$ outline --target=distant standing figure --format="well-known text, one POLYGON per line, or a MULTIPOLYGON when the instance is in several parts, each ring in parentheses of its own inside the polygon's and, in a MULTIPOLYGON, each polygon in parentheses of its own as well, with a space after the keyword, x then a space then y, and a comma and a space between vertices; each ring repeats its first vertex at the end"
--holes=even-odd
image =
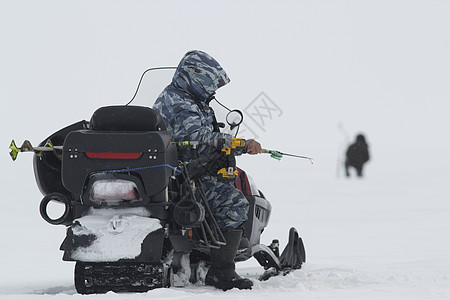
POLYGON ((362 134, 358 134, 354 143, 349 146, 346 153, 346 157, 345 166, 346 176, 349 177, 350 175, 349 171, 349 167, 354 167, 356 170, 358 178, 363 176, 363 167, 365 163, 369 160, 369 155, 368 146, 366 142, 365 138, 362 134))

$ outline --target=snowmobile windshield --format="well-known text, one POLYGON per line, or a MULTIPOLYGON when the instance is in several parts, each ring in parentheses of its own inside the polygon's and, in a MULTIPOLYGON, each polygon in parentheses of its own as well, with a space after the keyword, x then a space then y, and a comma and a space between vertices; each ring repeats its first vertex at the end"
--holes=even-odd
POLYGON ((205 101, 209 97, 219 88, 230 82, 230 80, 225 71, 216 60, 206 53, 201 51, 195 50, 187 53, 180 62, 175 72, 172 82, 176 87, 193 96, 201 101, 205 101))

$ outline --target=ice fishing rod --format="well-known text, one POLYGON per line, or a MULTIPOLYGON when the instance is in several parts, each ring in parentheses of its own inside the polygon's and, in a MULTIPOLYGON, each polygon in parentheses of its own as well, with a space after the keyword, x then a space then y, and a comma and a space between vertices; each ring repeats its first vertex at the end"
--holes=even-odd
POLYGON ((270 154, 271 157, 277 160, 282 160, 280 159, 284 156, 297 157, 295 158, 308 159, 313 165, 313 158, 304 156, 297 155, 284 153, 276 150, 273 150, 261 149, 261 153, 265 153, 270 154))
POLYGON ((135 98, 138 92, 142 81, 144 76, 148 71, 159 70, 163 70, 176 69, 177 67, 170 66, 168 67, 158 67, 150 68, 144 71, 142 74, 140 79, 136 90, 135 93, 132 98, 125 106, 128 106, 135 98))
MULTIPOLYGON (((190 146, 195 148, 201 145, 206 145, 213 146, 217 148, 221 148, 229 156, 231 149, 241 150, 245 148, 247 143, 245 139, 237 138, 228 139, 226 138, 222 138, 220 139, 215 139, 207 141, 185 141, 177 142, 176 145, 181 147, 190 146)), ((271 157, 277 160, 281 160, 282 156, 287 156, 304 159, 308 159, 313 165, 313 158, 305 156, 291 154, 285 153, 275 150, 260 149, 262 153, 270 154, 271 157)))

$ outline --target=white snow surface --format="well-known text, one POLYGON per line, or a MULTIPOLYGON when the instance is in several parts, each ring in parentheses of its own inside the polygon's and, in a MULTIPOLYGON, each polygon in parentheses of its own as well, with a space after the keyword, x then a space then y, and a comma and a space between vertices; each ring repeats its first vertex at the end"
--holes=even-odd
POLYGON ((128 214, 115 214, 111 216, 98 215, 87 215, 75 220, 73 220, 81 225, 72 227, 74 236, 90 235, 94 235, 96 238, 90 246, 77 248, 72 255, 73 259, 81 261, 116 261, 120 259, 131 259, 137 257, 141 252, 141 245, 147 235, 156 230, 162 227, 158 219, 128 214))
MULTIPOLYGON (((131 293, 84 296, 76 294, 73 283, 73 262, 63 262, 59 247, 65 236, 65 227, 47 224, 39 215, 38 207, 42 197, 34 179, 31 154, 20 154, 14 163, 6 153, 1 154, 0 249, 0 300, 55 299, 189 299, 204 300, 213 298, 277 299, 409 299, 450 299, 450 192, 450 141, 448 137, 450 103, 450 2, 445 0, 313 1, 181 1, 98 1, 24 0, 20 1, 0 1, 0 33, 2 40, 0 55, 1 142, 5 153, 12 138, 19 146, 26 138, 36 145, 58 129, 83 119, 88 120, 97 107, 125 103, 132 97, 140 76, 145 69, 156 66, 177 65, 184 53, 192 49, 204 50, 216 58, 231 77, 231 83, 218 91, 216 97, 229 107, 243 110, 248 127, 240 129, 244 137, 255 137, 265 148, 314 157, 314 162, 285 157, 279 163, 265 155, 238 157, 238 165, 251 175, 272 205, 271 219, 261 238, 265 245, 278 238, 282 249, 286 245, 290 226, 296 227, 303 238, 307 253, 307 262, 301 270, 263 282, 256 280, 263 271, 254 259, 237 264, 237 272, 255 281, 252 291, 220 291, 211 287, 192 285, 182 288, 159 289, 140 294, 131 293), (359 131, 365 133, 372 155, 363 179, 343 178, 341 165, 344 148, 359 131), (280 108, 276 113, 253 101, 262 92, 280 108), (251 114, 256 105, 265 117, 251 114), (264 127, 253 123, 264 119, 264 127)), ((150 106, 171 78, 172 71, 147 72, 134 104, 150 106)), ((225 110, 213 102, 219 120, 224 120, 225 110)))

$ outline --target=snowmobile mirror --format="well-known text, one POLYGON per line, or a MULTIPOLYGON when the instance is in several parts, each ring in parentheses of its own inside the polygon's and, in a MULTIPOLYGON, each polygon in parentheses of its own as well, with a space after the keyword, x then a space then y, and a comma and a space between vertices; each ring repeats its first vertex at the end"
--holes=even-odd
POLYGON ((230 129, 232 130, 236 127, 240 125, 243 121, 243 115, 241 111, 239 110, 231 110, 226 116, 226 120, 229 125, 230 125, 230 129))

